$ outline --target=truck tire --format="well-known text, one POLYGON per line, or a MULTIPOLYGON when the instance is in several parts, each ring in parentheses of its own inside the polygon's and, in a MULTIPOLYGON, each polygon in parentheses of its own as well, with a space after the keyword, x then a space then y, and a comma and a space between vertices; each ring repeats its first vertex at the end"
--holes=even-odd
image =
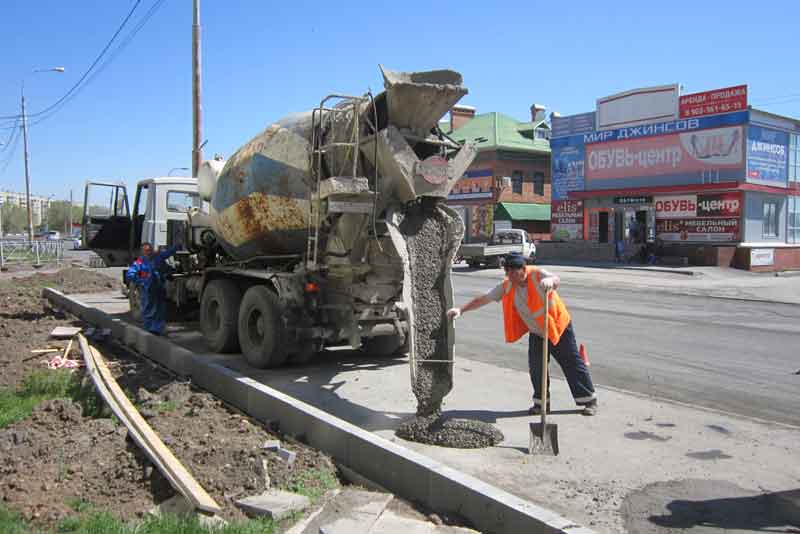
POLYGON ((235 283, 231 280, 219 279, 210 281, 202 293, 200 311, 200 324, 202 332, 212 351, 226 353, 237 352, 239 348, 239 343, 237 327, 239 307, 241 292, 235 283))
POLYGON ((243 355, 250 366, 262 369, 276 367, 284 364, 288 356, 286 344, 286 334, 283 322, 281 306, 278 296, 263 285, 256 285, 249 288, 245 293, 239 309, 238 327, 239 339, 243 355))
POLYGON ((377 336, 363 340, 361 350, 365 356, 369 356, 378 358, 382 358, 405 354, 409 350, 406 343, 407 335, 401 340, 395 335, 389 335, 387 336, 377 336))
POLYGON ((128 284, 128 289, 127 294, 129 302, 129 309, 131 317, 136 323, 141 323, 141 299, 139 286, 132 282, 128 284))

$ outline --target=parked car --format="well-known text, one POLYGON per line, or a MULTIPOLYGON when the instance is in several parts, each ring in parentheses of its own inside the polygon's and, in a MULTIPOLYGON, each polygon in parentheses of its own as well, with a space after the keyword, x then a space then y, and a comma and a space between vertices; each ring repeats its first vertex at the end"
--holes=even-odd
POLYGON ((462 244, 457 255, 467 262, 470 267, 478 267, 482 265, 493 267, 501 267, 503 258, 506 254, 517 252, 523 255, 528 263, 534 263, 536 256, 536 246, 529 238, 526 231, 519 229, 497 230, 488 243, 462 244))

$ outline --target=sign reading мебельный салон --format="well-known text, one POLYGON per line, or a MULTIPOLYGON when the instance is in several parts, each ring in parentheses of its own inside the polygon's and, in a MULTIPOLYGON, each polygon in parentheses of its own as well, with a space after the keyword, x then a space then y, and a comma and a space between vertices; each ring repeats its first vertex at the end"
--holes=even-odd
POLYGON ((742 211, 742 194, 738 192, 727 192, 723 193, 666 195, 655 196, 656 222, 656 237, 664 241, 711 242, 731 242, 739 240, 740 231, 739 224, 742 211))
POLYGON ((583 227, 584 219, 583 200, 553 200, 551 206, 551 231, 552 239, 563 241, 579 239, 583 239, 583 227))
POLYGON ((786 185, 788 177, 788 170, 789 134, 751 124, 748 126, 747 141, 747 181, 769 185, 786 185))

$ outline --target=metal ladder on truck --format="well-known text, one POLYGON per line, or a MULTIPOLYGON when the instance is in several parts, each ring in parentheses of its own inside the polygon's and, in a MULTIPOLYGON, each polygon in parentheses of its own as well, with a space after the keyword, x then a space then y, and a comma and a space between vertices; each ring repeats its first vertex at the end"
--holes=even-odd
POLYGON ((309 202, 307 247, 306 256, 306 269, 310 271, 319 269, 320 229, 325 218, 331 213, 371 213, 374 221, 374 202, 366 203, 364 199, 374 199, 374 193, 369 190, 367 179, 358 175, 358 167, 360 144, 360 113, 372 100, 372 94, 361 97, 333 94, 324 98, 312 112, 311 155, 311 188, 309 202), (330 136, 344 133, 344 139, 329 138, 330 136), (323 169, 323 158, 330 175, 326 177, 323 169), (327 130, 329 137, 323 141, 323 133, 327 130), (346 127, 336 129, 337 122, 346 127), (325 186, 336 181, 336 187, 325 186))

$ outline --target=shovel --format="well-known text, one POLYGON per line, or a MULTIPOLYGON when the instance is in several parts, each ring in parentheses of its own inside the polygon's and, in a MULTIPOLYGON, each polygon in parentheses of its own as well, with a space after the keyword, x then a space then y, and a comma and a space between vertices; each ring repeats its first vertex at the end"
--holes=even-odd
POLYGON ((529 454, 554 455, 554 456, 559 454, 557 425, 553 423, 547 423, 546 420, 548 401, 548 382, 549 374, 548 370, 549 358, 548 321, 550 292, 549 290, 545 292, 543 332, 543 357, 541 385, 541 423, 530 423, 530 435, 529 454))

